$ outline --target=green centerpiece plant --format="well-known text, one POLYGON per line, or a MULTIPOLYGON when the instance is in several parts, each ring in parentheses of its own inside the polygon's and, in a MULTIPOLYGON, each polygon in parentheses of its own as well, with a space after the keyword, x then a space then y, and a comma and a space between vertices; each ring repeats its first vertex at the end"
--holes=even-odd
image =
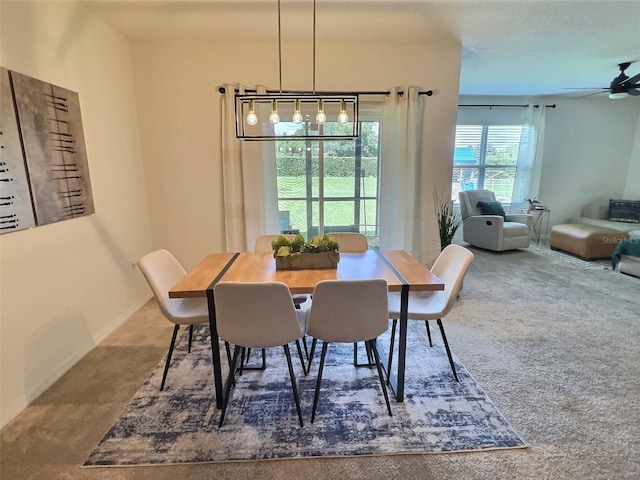
POLYGON ((277 270, 303 269, 306 268, 337 268, 337 265, 340 260, 339 246, 339 242, 336 238, 325 235, 319 235, 307 242, 302 234, 298 234, 294 238, 290 239, 282 235, 272 242, 272 246, 277 270))

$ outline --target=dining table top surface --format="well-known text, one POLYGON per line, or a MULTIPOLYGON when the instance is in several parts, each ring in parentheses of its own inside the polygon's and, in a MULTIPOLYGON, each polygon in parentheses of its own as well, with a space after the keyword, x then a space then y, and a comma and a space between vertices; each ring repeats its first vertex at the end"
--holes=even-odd
POLYGON ((389 291, 400 291, 407 286, 413 291, 435 291, 444 289, 444 283, 425 266, 405 251, 399 250, 368 250, 362 253, 340 253, 340 261, 335 269, 316 269, 276 270, 275 261, 271 252, 259 253, 248 252, 236 253, 215 253, 207 255, 182 279, 169 290, 169 298, 207 297, 207 289, 213 288, 211 283, 223 281, 252 282, 281 282, 287 284, 292 294, 312 293, 316 283, 325 280, 354 280, 379 278, 387 281, 389 291))

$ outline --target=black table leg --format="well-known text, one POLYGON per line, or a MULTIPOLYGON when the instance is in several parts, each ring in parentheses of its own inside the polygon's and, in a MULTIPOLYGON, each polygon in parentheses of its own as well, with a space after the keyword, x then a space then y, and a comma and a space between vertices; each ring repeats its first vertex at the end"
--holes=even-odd
POLYGON ((216 408, 221 409, 223 405, 223 386, 221 366, 221 360, 219 348, 219 338, 217 328, 214 294, 214 287, 222 278, 241 253, 235 253, 229 261, 219 273, 207 289, 207 299, 209 318, 210 334, 212 354, 213 374, 214 386, 216 401, 216 408))
POLYGON ((408 311, 409 289, 408 285, 403 285, 401 293, 401 306, 399 324, 398 359, 397 383, 395 391, 397 401, 402 402, 404 398, 405 374, 406 350, 408 322, 408 311))
POLYGON ((219 339, 217 331, 217 326, 215 310, 215 304, 213 291, 213 287, 210 287, 207 291, 207 295, 209 315, 210 334, 212 355, 214 385, 216 402, 216 408, 221 410, 223 403, 223 390, 221 364, 221 360, 219 348, 219 339))
POLYGON ((388 376, 388 381, 395 395, 397 402, 404 402, 405 372, 406 351, 408 322, 408 317, 409 285, 402 285, 401 296, 401 305, 399 322, 400 326, 399 331, 398 350, 397 373, 395 374, 390 370, 387 359, 388 357, 384 354, 386 347, 382 346, 376 339, 376 345, 379 352, 383 352, 380 355, 383 366, 387 372, 388 376))

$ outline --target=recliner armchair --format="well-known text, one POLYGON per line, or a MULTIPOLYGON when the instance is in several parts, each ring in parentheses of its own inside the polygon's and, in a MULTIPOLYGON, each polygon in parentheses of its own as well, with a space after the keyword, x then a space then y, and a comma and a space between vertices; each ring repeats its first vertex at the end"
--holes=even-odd
POLYGON ((499 214, 491 215, 483 214, 477 202, 497 202, 495 195, 491 190, 467 190, 459 192, 460 205, 463 222, 463 240, 469 244, 481 248, 496 251, 502 251, 529 247, 532 221, 532 214, 509 214, 505 216, 499 214))

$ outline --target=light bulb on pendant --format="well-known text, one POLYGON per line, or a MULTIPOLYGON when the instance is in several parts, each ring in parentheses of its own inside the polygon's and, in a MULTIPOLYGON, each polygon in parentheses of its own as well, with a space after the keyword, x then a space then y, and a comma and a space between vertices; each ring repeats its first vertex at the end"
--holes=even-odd
POLYGON ((300 100, 296 98, 295 103, 294 112, 292 117, 292 121, 296 124, 298 124, 302 123, 303 119, 303 117, 300 111, 300 100))
POLYGON ((338 120, 339 124, 344 125, 350 120, 346 111, 346 103, 344 99, 343 98, 340 102, 340 111, 338 116, 338 120))
POLYGON ((326 115, 324 111, 323 102, 321 98, 319 101, 318 99, 318 112, 316 116, 316 122, 319 124, 324 124, 326 121, 326 115))
POLYGON ((271 124, 275 124, 279 123, 280 119, 277 109, 277 104, 276 100, 272 100, 272 111, 269 117, 269 120, 271 124))
POLYGON ((249 106, 249 111, 246 118, 247 123, 252 126, 256 125, 258 121, 258 118, 255 112, 255 107, 254 100, 251 100, 249 106))

